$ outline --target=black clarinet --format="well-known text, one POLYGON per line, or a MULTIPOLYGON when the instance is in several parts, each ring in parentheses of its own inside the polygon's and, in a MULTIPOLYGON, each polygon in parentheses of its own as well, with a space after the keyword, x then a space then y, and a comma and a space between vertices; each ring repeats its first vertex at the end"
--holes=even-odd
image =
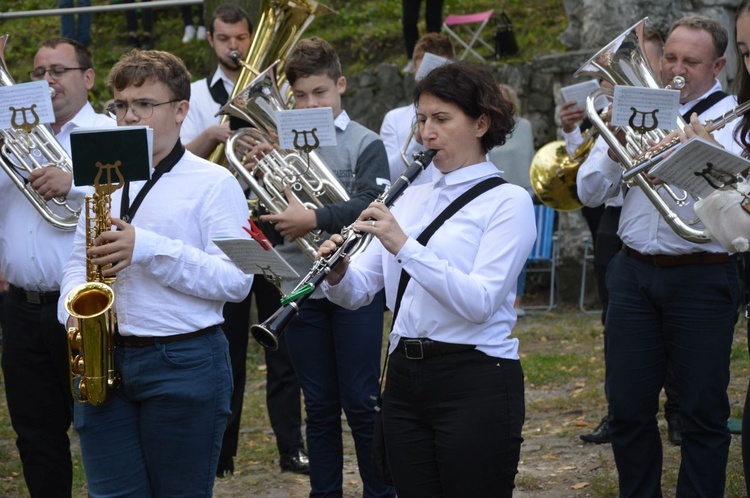
MULTIPOLYGON (((319 286, 329 273, 333 269, 347 256, 351 258, 362 252, 369 244, 372 239, 372 234, 365 234, 354 228, 352 224, 342 229, 341 234, 344 240, 333 253, 316 261, 309 272, 298 284, 295 289, 281 299, 281 306, 274 314, 261 324, 251 325, 251 332, 256 341, 264 347, 270 350, 278 350, 279 337, 315 289, 319 286)), ((394 202, 431 162, 438 150, 429 150, 415 154, 413 162, 386 191, 381 194, 375 201, 381 203, 390 208, 394 202)))

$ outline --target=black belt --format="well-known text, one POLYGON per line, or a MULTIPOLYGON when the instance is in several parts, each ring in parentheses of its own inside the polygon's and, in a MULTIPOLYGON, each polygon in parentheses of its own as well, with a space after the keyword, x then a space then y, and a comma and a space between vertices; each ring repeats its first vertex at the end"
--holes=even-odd
POLYGON ((28 291, 10 284, 9 287, 9 295, 13 297, 24 301, 30 304, 57 304, 60 297, 60 291, 43 292, 33 291, 28 291))
POLYGON ((164 336, 123 336, 118 333, 115 336, 116 345, 135 347, 144 347, 151 346, 157 343, 171 343, 183 341, 191 339, 214 332, 218 330, 218 325, 214 325, 194 332, 164 336))
POLYGON ((689 265, 725 264, 729 261, 730 257, 728 253, 718 253, 704 252, 679 255, 650 255, 641 253, 627 246, 623 246, 622 251, 629 256, 639 260, 647 262, 659 267, 673 267, 689 265))
POLYGON ((426 359, 432 357, 475 350, 477 346, 471 345, 446 343, 427 339, 400 338, 396 351, 404 352, 406 359, 417 360, 426 359))

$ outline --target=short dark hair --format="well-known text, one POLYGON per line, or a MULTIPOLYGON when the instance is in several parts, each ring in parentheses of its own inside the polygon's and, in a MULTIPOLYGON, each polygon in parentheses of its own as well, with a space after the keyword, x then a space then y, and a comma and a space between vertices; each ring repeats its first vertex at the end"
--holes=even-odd
POLYGON ((449 59, 455 59, 455 49, 453 44, 448 36, 440 33, 427 33, 418 40, 414 48, 412 58, 415 59, 423 57, 425 53, 429 53, 449 59))
POLYGON ((684 17, 675 21, 670 28, 667 38, 671 35, 673 31, 679 27, 684 27, 697 30, 704 30, 708 32, 712 39, 714 47, 714 60, 723 56, 728 45, 728 34, 725 28, 716 21, 707 17, 695 15, 684 17))
POLYGON ((74 48, 79 67, 86 69, 94 67, 92 54, 87 47, 75 40, 67 38, 62 38, 58 37, 47 40, 41 43, 38 48, 37 51, 42 48, 49 48, 53 49, 62 44, 66 44, 70 45, 74 48))
POLYGON ((338 81, 343 74, 340 61, 336 52, 330 44, 321 38, 317 37, 312 37, 299 41, 288 57, 286 64, 285 72, 288 82, 293 85, 297 79, 314 75, 324 74, 330 77, 333 81, 338 81))
POLYGON ((253 30, 253 25, 247 12, 241 7, 235 4, 227 3, 218 6, 214 11, 208 26, 208 31, 213 35, 215 27, 215 21, 218 19, 227 24, 235 24, 244 21, 247 23, 249 33, 252 34, 253 30))
POLYGON ((489 71, 485 69, 463 61, 458 61, 450 64, 446 64, 434 69, 416 84, 414 91, 414 102, 417 107, 422 94, 432 95, 440 100, 454 104, 472 119, 477 119, 484 114, 489 121, 489 127, 487 133, 480 139, 486 153, 495 146, 504 145, 507 136, 515 127, 513 104, 507 99, 502 96, 497 83, 489 71))
POLYGON ((190 100, 190 74, 182 60, 173 54, 164 51, 154 50, 142 50, 134 49, 122 56, 111 69, 107 83, 118 91, 130 86, 140 87, 147 82, 160 82, 166 84, 172 100, 190 100))

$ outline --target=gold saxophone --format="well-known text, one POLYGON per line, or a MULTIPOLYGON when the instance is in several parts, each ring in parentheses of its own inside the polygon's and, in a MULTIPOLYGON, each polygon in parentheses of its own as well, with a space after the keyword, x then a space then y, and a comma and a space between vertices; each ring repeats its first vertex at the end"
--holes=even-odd
MULTIPOLYGON (((113 308, 114 294, 112 287, 116 277, 102 277, 102 271, 106 268, 92 263, 91 258, 87 254, 86 261, 87 282, 77 286, 69 292, 65 299, 64 306, 69 315, 78 319, 78 326, 68 328, 68 349, 70 358, 71 384, 74 400, 80 403, 88 402, 96 406, 105 402, 111 392, 119 385, 120 377, 115 369, 114 356, 114 344, 116 329, 116 315, 113 308)), ((124 181, 119 160, 113 164, 95 164, 99 168, 94 181, 95 193, 85 198, 86 228, 86 251, 93 247, 95 239, 102 233, 111 229, 111 194, 123 185, 124 181), (101 176, 106 172, 107 182, 101 184, 101 176), (113 174, 118 178, 113 184, 113 174)))

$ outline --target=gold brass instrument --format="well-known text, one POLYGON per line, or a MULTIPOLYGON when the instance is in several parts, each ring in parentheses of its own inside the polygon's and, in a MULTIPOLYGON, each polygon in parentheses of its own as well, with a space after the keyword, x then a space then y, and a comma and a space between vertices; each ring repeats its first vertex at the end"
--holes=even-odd
MULTIPOLYGON (((60 230, 74 230, 77 224, 79 211, 67 203, 64 198, 56 198, 51 201, 55 209, 36 191, 21 173, 29 173, 33 170, 52 165, 72 174, 72 162, 69 155, 46 126, 33 123, 25 123, 15 128, 0 130, 0 138, 2 142, 0 149, 0 164, 16 186, 39 213, 45 221, 60 230)), ((15 83, 8 71, 4 57, 4 51, 9 35, 0 36, 0 86, 11 86, 15 83)), ((32 106, 31 113, 36 116, 32 106)))
MULTIPOLYGON (((104 403, 113 390, 119 385, 120 378, 115 369, 114 354, 114 344, 116 329, 116 317, 113 307, 115 295, 112 287, 116 277, 102 277, 103 267, 93 264, 87 255, 86 267, 87 282, 79 285, 72 289, 65 298, 64 306, 69 315, 78 319, 78 326, 68 328, 68 349, 70 358, 71 384, 74 400, 80 403, 88 402, 95 406, 104 403)), ((85 200, 86 226, 86 250, 94 247, 94 239, 102 233, 111 229, 111 194, 125 183, 117 161, 114 165, 97 163, 98 171, 95 180, 95 192, 85 200), (101 184, 101 177, 106 170, 107 182, 101 184), (113 182, 113 174, 117 182, 113 182)))
MULTIPOLYGON (((602 88, 587 96, 586 107, 587 115, 619 160, 629 184, 640 187, 671 228, 680 236, 689 241, 697 243, 705 243, 710 240, 706 230, 697 228, 698 219, 683 220, 667 202, 659 191, 664 191, 679 207, 690 203, 687 193, 677 193, 669 186, 665 184, 654 186, 648 179, 641 165, 647 162, 648 167, 655 165, 658 160, 649 153, 649 142, 660 143, 670 131, 658 128, 645 133, 631 127, 623 127, 625 138, 625 146, 621 145, 615 134, 610 130, 595 108, 595 101, 602 96, 612 99, 613 91, 602 88)), ((651 71, 642 51, 643 29, 648 18, 644 18, 616 38, 596 54, 575 73, 575 77, 586 75, 605 80, 613 85, 638 86, 652 88, 663 88, 651 71)), ((681 77, 676 77, 671 86, 680 89, 684 82, 681 77)), ((681 130, 686 124, 682 118, 678 116, 678 126, 681 130)))
MULTIPOLYGON (((284 62, 304 32, 314 19, 329 13, 336 13, 331 9, 316 0, 262 0, 260 7, 260 17, 254 33, 251 46, 242 64, 242 68, 231 95, 230 101, 236 96, 255 78, 262 68, 266 68, 277 60, 281 61, 277 72, 282 75, 284 62)), ((218 164, 225 165, 224 144, 220 144, 207 159, 218 164)), ((230 117, 223 115, 221 122, 226 123, 230 117)))
MULTIPOLYGON (((259 75, 223 107, 221 112, 248 122, 252 127, 241 128, 233 133, 227 141, 226 154, 229 165, 233 172, 245 182, 256 195, 261 203, 272 213, 279 214, 286 210, 288 203, 285 194, 285 186, 290 186, 293 194, 307 209, 315 209, 325 205, 349 200, 349 194, 315 151, 303 155, 294 150, 273 150, 262 157, 251 170, 245 168, 245 153, 256 143, 277 143, 275 112, 286 109, 276 83, 275 63, 259 75)), ((294 240, 303 252, 314 261, 317 254, 320 232, 316 231, 294 240)))
MULTIPOLYGON (((278 349, 280 335, 312 293, 323 281, 333 268, 340 263, 347 257, 352 258, 364 251, 373 238, 372 234, 364 234, 351 225, 342 229, 341 234, 344 240, 335 251, 324 258, 317 259, 308 273, 297 285, 294 290, 282 298, 282 306, 274 314, 261 324, 251 325, 251 332, 256 341, 264 347, 271 350, 278 349)), ((379 202, 390 208, 394 202, 431 162, 437 150, 428 150, 416 154, 413 162, 389 188, 379 196, 374 202, 379 202)))

